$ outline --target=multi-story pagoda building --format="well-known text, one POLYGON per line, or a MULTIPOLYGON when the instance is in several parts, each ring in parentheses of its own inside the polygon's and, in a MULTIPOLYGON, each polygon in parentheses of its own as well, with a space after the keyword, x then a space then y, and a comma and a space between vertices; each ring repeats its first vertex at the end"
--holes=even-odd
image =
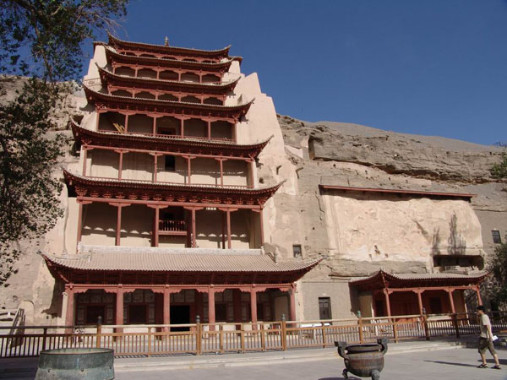
POLYGON ((317 264, 317 260, 278 260, 278 255, 265 252, 264 207, 283 182, 274 180, 269 183, 258 179, 256 162, 260 153, 273 138, 268 129, 254 130, 267 116, 260 111, 265 98, 256 105, 256 94, 261 94, 255 78, 244 78, 239 69, 242 58, 229 56, 229 48, 211 51, 127 42, 110 36, 108 43, 96 43, 88 74, 84 79, 86 103, 70 123, 81 162, 64 172, 68 195, 65 235, 65 255, 45 255, 45 260, 56 281, 64 287, 63 314, 67 325, 95 323, 101 315, 105 324, 194 323, 198 315, 203 322, 231 322, 290 319, 296 320, 295 282, 317 264))

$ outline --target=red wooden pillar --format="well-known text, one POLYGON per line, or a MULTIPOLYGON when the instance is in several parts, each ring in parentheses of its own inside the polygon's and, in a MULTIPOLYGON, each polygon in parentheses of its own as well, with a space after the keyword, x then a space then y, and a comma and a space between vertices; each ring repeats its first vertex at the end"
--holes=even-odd
POLYGON ((254 188, 254 171, 255 161, 251 159, 247 161, 249 167, 248 168, 248 188, 254 188))
POLYGON ((231 231, 231 227, 230 212, 231 212, 228 208, 226 211, 226 217, 227 235, 227 245, 228 249, 230 249, 232 248, 231 231))
POLYGON ((391 311, 390 300, 389 293, 388 289, 383 289, 383 290, 385 297, 386 306, 388 317, 391 317, 391 311))
POLYGON ((184 120, 185 120, 184 118, 180 118, 180 135, 183 139, 184 135, 184 120))
POLYGON ((210 331, 215 322, 215 289, 211 286, 208 291, 208 321, 210 325, 210 331))
POLYGON ((225 249, 226 233, 226 214, 224 213, 222 213, 222 249, 225 249))
POLYGON ((222 186, 224 185, 223 174, 223 163, 224 159, 222 158, 215 158, 219 163, 220 181, 220 186, 222 186))
POLYGON ((207 139, 210 140, 211 140, 211 120, 206 120, 207 122, 207 139))
POLYGON ((154 157, 154 161, 153 176, 152 178, 154 183, 158 182, 157 181, 158 163, 158 154, 154 154, 153 157, 154 157))
POLYGON ((83 158, 82 176, 86 176, 87 160, 87 154, 88 148, 87 146, 83 146, 82 149, 83 154, 82 158, 83 158))
POLYGON ((152 182, 155 183, 157 182, 158 168, 158 158, 159 156, 163 156, 163 154, 159 153, 150 153, 154 158, 154 164, 153 171, 152 182))
POLYGON ((154 247, 158 247, 159 245, 159 231, 160 209, 159 207, 155 207, 154 212, 154 219, 153 238, 153 245, 154 247))
POLYGON ((197 157, 193 156, 183 156, 187 161, 187 179, 186 184, 191 184, 191 160, 197 157))
POLYGON ((252 287, 250 291, 250 304, 251 314, 252 328, 255 329, 257 328, 257 294, 256 289, 252 287))
POLYGON ((477 297, 477 301, 478 305, 483 305, 482 299, 480 293, 480 286, 476 286, 475 289, 477 297))
MULTIPOLYGON (((151 116, 153 117, 152 132, 153 136, 155 136, 157 131, 157 116, 151 116)), ((155 97, 158 97, 158 93, 157 96, 155 97)))
POLYGON ((191 245, 192 243, 192 248, 195 248, 196 246, 196 210, 197 209, 193 208, 191 210, 192 232, 192 240, 191 245))
POLYGON ((121 225, 122 211, 122 209, 121 205, 118 205, 117 213, 117 217, 116 236, 115 245, 118 246, 120 245, 121 225))
MULTIPOLYGON (((115 324, 118 325, 123 325, 124 323, 124 290, 123 290, 120 285, 117 290, 116 297, 116 317, 115 324)), ((117 332, 121 333, 122 331, 123 333, 123 328, 117 328, 117 332)))
POLYGON ((125 207, 130 206, 130 204, 114 203, 109 203, 109 205, 113 206, 118 208, 117 213, 116 237, 115 241, 115 245, 118 246, 120 245, 121 230, 122 218, 122 208, 125 207))
POLYGON ((83 206, 83 202, 78 200, 78 207, 77 234, 77 243, 80 243, 82 238, 82 228, 83 206))
POLYGON ((185 207, 185 209, 190 211, 191 213, 191 238, 190 243, 192 248, 196 248, 196 211, 202 210, 205 207, 185 207))
POLYGON ((115 150, 119 155, 119 160, 118 175, 118 179, 120 180, 122 179, 123 161, 123 154, 127 152, 123 150, 115 150))
POLYGON ((263 222, 263 209, 261 208, 259 213, 260 223, 260 241, 261 247, 264 243, 264 239, 263 222))
POLYGON ((125 126, 124 130, 126 134, 128 131, 129 118, 129 114, 126 114, 125 117, 125 126))
POLYGON ((455 307, 453 297, 453 289, 446 289, 447 294, 448 293, 450 308, 451 306, 451 313, 453 313, 453 315, 456 311, 455 312, 455 307))
POLYGON ((237 208, 219 208, 219 210, 224 212, 226 213, 226 217, 227 237, 227 243, 228 249, 232 249, 232 241, 231 234, 232 236, 231 229, 231 218, 230 216, 231 212, 234 212, 238 210, 237 208))
POLYGON ((421 315, 423 314, 423 310, 422 295, 423 290, 416 290, 416 293, 418 298, 419 314, 421 315))
MULTIPOLYGON (((170 298, 171 292, 170 294, 169 289, 164 289, 163 297, 163 324, 165 325, 169 325, 170 323, 170 298)), ((166 331, 170 331, 170 327, 165 327, 164 330, 166 331)))
POLYGON ((296 319, 296 300, 295 293, 296 295, 296 290, 297 289, 293 288, 289 291, 290 299, 290 316, 289 316, 291 321, 295 321, 296 319))
POLYGON ((67 301, 66 318, 65 322, 66 326, 73 326, 75 323, 75 292, 73 289, 71 284, 68 284, 65 289, 65 293, 67 297, 67 301))
POLYGON ((258 214, 259 220, 259 229, 260 227, 259 235, 260 245, 261 247, 264 243, 263 223, 263 209, 261 208, 259 209, 252 209, 251 211, 257 214, 258 214))

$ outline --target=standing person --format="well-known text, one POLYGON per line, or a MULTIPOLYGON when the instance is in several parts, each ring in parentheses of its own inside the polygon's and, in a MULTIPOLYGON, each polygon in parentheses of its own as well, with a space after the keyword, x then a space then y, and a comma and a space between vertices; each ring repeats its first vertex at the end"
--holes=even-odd
POLYGON ((477 314, 479 315, 480 331, 479 345, 478 350, 480 354, 483 363, 479 365, 478 368, 486 368, 487 366, 485 353, 487 348, 495 359, 495 365, 491 368, 497 369, 501 369, 498 356, 494 348, 493 343, 493 336, 491 324, 490 320, 488 316, 485 312, 485 307, 481 305, 477 307, 477 314))

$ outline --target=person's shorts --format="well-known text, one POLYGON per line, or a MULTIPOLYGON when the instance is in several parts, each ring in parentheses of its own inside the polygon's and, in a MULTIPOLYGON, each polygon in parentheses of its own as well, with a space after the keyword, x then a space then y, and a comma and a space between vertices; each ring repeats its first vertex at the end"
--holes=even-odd
POLYGON ((480 339, 479 337, 479 344, 478 349, 479 353, 483 354, 487 351, 485 350, 489 350, 492 355, 495 355, 496 353, 495 349, 494 348, 493 341, 486 338, 481 337, 480 339))

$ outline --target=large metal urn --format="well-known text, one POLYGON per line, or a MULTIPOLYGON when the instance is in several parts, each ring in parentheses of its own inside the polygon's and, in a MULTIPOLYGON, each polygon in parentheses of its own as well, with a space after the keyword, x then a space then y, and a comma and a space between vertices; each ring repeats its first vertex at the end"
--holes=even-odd
POLYGON ((346 342, 335 342, 339 355, 344 358, 346 368, 342 372, 344 379, 348 379, 348 372, 360 377, 371 377, 372 380, 380 380, 380 373, 384 366, 384 356, 387 351, 387 339, 383 339, 378 339, 377 343, 353 345, 348 346, 346 342))
POLYGON ((69 380, 109 380, 114 379, 114 371, 113 360, 114 362, 113 350, 109 349, 95 348, 71 348, 67 349, 59 349, 42 351, 40 354, 38 368, 36 375, 35 380, 60 380, 64 379, 69 380))

